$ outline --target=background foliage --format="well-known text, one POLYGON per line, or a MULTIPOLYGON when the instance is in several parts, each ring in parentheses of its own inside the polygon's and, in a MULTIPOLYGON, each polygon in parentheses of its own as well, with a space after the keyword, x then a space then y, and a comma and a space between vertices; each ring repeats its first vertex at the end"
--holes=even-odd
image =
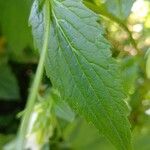
MULTIPOLYGON (((144 0, 84 0, 84 4, 98 14, 99 14, 101 22, 106 32, 104 36, 109 41, 112 46, 113 57, 117 59, 121 66, 124 82, 128 96, 127 101, 130 107, 130 113, 129 118, 132 128, 132 140, 135 150, 150 150, 150 145, 149 141, 150 137, 150 52, 149 48, 150 44, 150 0, 144 0)), ((0 3, 0 149, 4 148, 9 149, 13 146, 20 120, 27 98, 28 92, 30 88, 38 62, 38 56, 37 51, 34 50, 32 36, 30 27, 28 25, 28 20, 31 8, 33 2, 30 0, 7 0, 9 1, 1 0, 0 3)), ((67 104, 59 100, 59 95, 58 91, 52 88, 49 79, 44 75, 39 91, 37 102, 33 111, 32 118, 30 122, 30 127, 28 133, 28 141, 27 146, 32 146, 36 149, 40 148, 44 150, 50 147, 53 149, 75 149, 79 150, 90 149, 96 150, 100 149, 107 150, 114 150, 113 146, 90 124, 87 123, 83 118, 78 116, 67 104)))

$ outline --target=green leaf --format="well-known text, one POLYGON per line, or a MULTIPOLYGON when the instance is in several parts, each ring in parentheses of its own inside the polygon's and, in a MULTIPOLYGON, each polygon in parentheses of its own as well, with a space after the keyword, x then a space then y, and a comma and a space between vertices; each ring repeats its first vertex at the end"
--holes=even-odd
POLYGON ((150 141, 149 143, 150 135, 150 129, 145 128, 144 130, 146 131, 142 132, 139 133, 139 129, 137 133, 137 131, 135 132, 134 130, 134 137, 133 141, 134 147, 135 150, 149 150, 150 146, 150 141))
POLYGON ((71 145, 71 149, 80 150, 115 150, 114 148, 103 136, 99 135, 99 134, 95 128, 91 124, 87 124, 85 121, 85 120, 78 118, 72 123, 68 125, 65 129, 63 133, 63 136, 66 142, 70 144, 67 145, 71 145), (84 143, 83 141, 84 138, 84 143))
POLYGON ((0 63, 0 99, 5 99, 7 100, 16 99, 14 100, 19 99, 19 89, 16 78, 15 77, 10 68, 7 64, 3 63, 0 63))
POLYGON ((64 101, 60 100, 59 99, 55 105, 55 112, 58 117, 70 122, 74 121, 75 117, 75 114, 71 109, 64 101))
POLYGON ((64 100, 63 102, 58 91, 52 88, 51 89, 50 91, 52 92, 49 92, 50 97, 51 97, 54 104, 53 103, 54 107, 53 105, 54 109, 53 107, 54 110, 53 110, 56 116, 69 122, 73 122, 75 118, 75 114, 69 106, 64 100))
POLYGON ((131 11, 132 6, 135 0, 106 0, 106 4, 105 2, 107 8, 109 12, 121 19, 123 20, 127 18, 131 11))
POLYGON ((12 58, 16 59, 14 60, 18 60, 23 61, 27 56, 27 58, 32 56, 33 58, 33 54, 31 51, 31 50, 26 53, 25 52, 26 48, 32 47, 32 37, 30 28, 28 26, 28 18, 30 10, 31 4, 31 0, 10 0, 4 1, 6 0, 0 0, 0 25, 3 36, 5 37, 8 42, 8 44, 12 58))
MULTIPOLYGON (((123 100, 125 96, 118 64, 111 56, 110 46, 107 41, 103 36, 104 32, 102 28, 97 22, 98 16, 83 5, 80 0, 51 0, 51 13, 49 17, 51 18, 50 33, 48 51, 45 66, 47 74, 51 80, 54 88, 60 92, 61 98, 65 100, 74 110, 85 117, 88 121, 93 123, 98 130, 103 134, 115 145, 118 150, 127 150, 131 149, 131 143, 130 126, 127 118, 128 108, 123 100)), ((38 11, 38 1, 36 0, 33 5, 30 18, 30 22, 32 26, 34 39, 37 47, 41 50, 44 32, 44 23, 43 21, 44 11, 38 11)))

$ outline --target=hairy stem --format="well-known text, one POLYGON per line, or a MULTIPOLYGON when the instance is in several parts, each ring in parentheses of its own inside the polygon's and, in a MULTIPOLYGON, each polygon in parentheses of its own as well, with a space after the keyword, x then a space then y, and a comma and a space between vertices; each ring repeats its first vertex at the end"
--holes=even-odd
POLYGON ((41 82, 44 70, 44 64, 46 56, 48 45, 48 41, 50 25, 50 19, 49 15, 50 13, 50 9, 49 0, 45 0, 44 9, 45 28, 44 35, 44 40, 39 62, 35 76, 28 98, 24 114, 21 121, 21 124, 19 132, 17 144, 17 148, 15 149, 22 150, 23 150, 25 145, 25 140, 29 123, 29 122, 34 105, 36 100, 39 87, 39 86, 41 82))

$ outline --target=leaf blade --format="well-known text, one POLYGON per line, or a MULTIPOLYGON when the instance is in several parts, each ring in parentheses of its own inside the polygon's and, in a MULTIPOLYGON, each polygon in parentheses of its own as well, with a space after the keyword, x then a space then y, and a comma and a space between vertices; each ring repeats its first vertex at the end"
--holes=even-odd
MULTIPOLYGON (((94 13, 88 9, 78 0, 73 1, 71 0, 64 0, 66 1, 56 0, 58 1, 53 0, 51 4, 52 9, 51 10, 51 30, 50 34, 48 54, 45 65, 47 74, 50 78, 52 82, 54 87, 58 89, 62 98, 68 102, 71 107, 79 113, 83 115, 87 120, 91 122, 119 149, 125 149, 123 150, 131 149, 130 136, 130 130, 129 123, 127 119, 127 108, 123 100, 125 97, 120 76, 119 69, 118 65, 115 60, 111 57, 110 46, 103 36, 103 30, 97 22, 98 17, 94 13)), ((43 37, 42 33, 43 27, 40 23, 42 20, 42 14, 39 13, 36 8, 38 8, 36 1, 32 9, 30 20, 33 30, 33 34, 36 41, 38 47, 40 50, 42 41, 43 37), (38 20, 33 17, 38 16, 38 20)))

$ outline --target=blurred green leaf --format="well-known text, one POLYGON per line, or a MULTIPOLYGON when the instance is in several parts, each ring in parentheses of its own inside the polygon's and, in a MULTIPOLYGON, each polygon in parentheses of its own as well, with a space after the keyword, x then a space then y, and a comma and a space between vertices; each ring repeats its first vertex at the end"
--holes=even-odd
POLYGON ((19 88, 17 82, 17 81, 13 73, 8 65, 4 63, 0 63, 0 99, 5 99, 7 100, 16 99, 14 100, 19 99, 20 96, 19 92, 19 88))
POLYGON ((61 99, 60 96, 59 92, 57 90, 53 89, 50 91, 52 91, 51 94, 53 100, 55 104, 54 105, 54 110, 56 114, 56 116, 60 118, 70 122, 74 121, 75 117, 75 113, 73 111, 66 102, 61 99))
POLYGON ((30 58, 32 54, 33 55, 31 50, 30 50, 27 52, 26 53, 27 49, 31 49, 32 45, 32 38, 30 29, 28 26, 28 20, 31 4, 32 1, 30 0, 0 0, 0 25, 2 32, 3 35, 6 39, 7 40, 10 51, 12 58, 18 61, 23 61, 29 55, 30 58))
POLYGON ((127 93, 128 92, 129 94, 133 94, 133 93, 135 89, 135 86, 136 80, 138 76, 139 71, 138 68, 138 58, 130 56, 127 56, 129 57, 125 57, 124 60, 123 58, 121 64, 123 77, 124 83, 124 85, 127 93))
POLYGON ((134 141, 133 139, 134 143, 133 141, 134 147, 134 149, 137 150, 149 150, 150 148, 150 130, 143 130, 142 132, 138 133, 137 132, 134 136, 134 141))
POLYGON ((58 117, 70 122, 72 122, 75 118, 75 114, 71 109, 64 101, 60 100, 61 101, 57 102, 57 106, 56 104, 55 109, 56 114, 58 117))
POLYGON ((87 123, 83 120, 78 118, 78 119, 69 125, 68 124, 68 129, 67 127, 65 131, 64 129, 64 137, 66 142, 67 142, 71 149, 80 150, 101 150, 99 149, 106 150, 115 150, 115 148, 110 145, 110 143, 101 135, 97 132, 97 128, 96 130, 93 125, 87 123))
POLYGON ((105 5, 106 3, 106 9, 107 7, 108 11, 122 20, 123 20, 127 18, 131 11, 132 6, 135 0, 106 0, 105 5))

